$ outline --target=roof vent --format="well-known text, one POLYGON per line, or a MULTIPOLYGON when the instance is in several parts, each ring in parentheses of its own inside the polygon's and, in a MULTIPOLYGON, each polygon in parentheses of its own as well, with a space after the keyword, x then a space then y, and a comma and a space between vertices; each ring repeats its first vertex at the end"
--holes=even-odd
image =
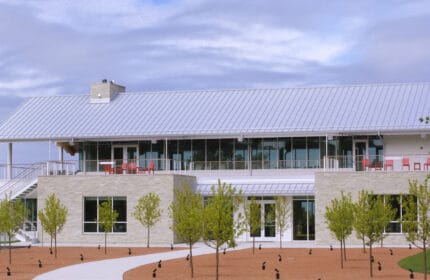
POLYGON ((116 94, 121 92, 125 92, 125 87, 120 85, 115 84, 114 81, 112 81, 108 82, 107 79, 103 79, 101 83, 95 83, 91 84, 90 98, 90 102, 93 103, 108 103, 113 99, 116 94))

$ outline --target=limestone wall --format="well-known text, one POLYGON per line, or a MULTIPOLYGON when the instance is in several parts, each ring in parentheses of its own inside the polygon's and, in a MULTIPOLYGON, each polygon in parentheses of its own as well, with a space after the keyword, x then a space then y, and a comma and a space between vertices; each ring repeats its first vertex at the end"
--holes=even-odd
MULTIPOLYGON (((83 233, 83 205, 84 197, 93 196, 125 196, 127 199, 127 233, 112 233, 108 234, 108 241, 111 243, 133 243, 146 244, 146 239, 147 235, 145 227, 131 215, 139 198, 150 192, 153 192, 159 195, 161 199, 162 216, 159 223, 150 231, 150 238, 151 244, 162 243, 172 243, 174 239, 173 233, 170 229, 171 223, 168 213, 168 207, 173 199, 173 192, 174 188, 182 188, 184 181, 191 185, 194 181, 196 177, 177 175, 101 175, 81 175, 77 176, 59 176, 39 177, 37 190, 38 196, 38 211, 44 209, 45 199, 50 194, 54 193, 68 209, 69 213, 66 223, 62 231, 58 236, 57 241, 63 243, 84 243, 103 244, 104 240, 104 233, 83 233)), ((42 233, 40 222, 38 222, 38 236, 40 241, 49 242, 49 237, 46 233, 42 233)))
MULTIPOLYGON (((424 172, 384 172, 348 172, 326 173, 317 173, 315 177, 315 219, 316 243, 321 244, 338 244, 336 240, 328 229, 324 216, 326 206, 329 205, 331 200, 336 197, 340 198, 341 190, 346 193, 350 192, 354 201, 357 201, 359 190, 365 190, 372 191, 376 194, 399 194, 408 192, 409 184, 409 180, 417 179, 419 182, 423 182, 428 173, 424 172)), ((384 242, 387 245, 406 245, 407 243, 403 234, 393 233, 388 235, 384 242)), ((355 232, 347 241, 347 245, 359 245, 362 243, 355 238, 355 232)))

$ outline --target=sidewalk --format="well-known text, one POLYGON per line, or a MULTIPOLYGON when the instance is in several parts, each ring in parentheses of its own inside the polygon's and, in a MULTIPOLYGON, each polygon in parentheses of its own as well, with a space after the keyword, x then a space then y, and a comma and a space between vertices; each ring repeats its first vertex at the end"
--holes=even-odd
MULTIPOLYGON (((91 262, 69 266, 54 270, 38 276, 33 279, 36 280, 53 280, 51 279, 73 280, 77 279, 82 280, 122 280, 125 272, 136 267, 152 263, 156 263, 160 260, 165 261, 180 258, 184 258, 189 254, 189 250, 180 250, 174 251, 152 254, 140 256, 128 257, 91 262)), ((199 243, 193 250, 193 256, 215 253, 215 250, 203 244, 199 243)), ((242 249, 252 247, 252 244, 244 243, 233 249, 228 249, 228 251, 242 249)))

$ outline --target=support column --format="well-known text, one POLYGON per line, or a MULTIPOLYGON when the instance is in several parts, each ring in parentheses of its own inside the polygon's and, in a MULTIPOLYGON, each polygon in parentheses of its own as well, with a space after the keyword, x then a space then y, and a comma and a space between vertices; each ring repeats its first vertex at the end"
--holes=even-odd
POLYGON ((58 150, 59 150, 59 160, 61 167, 61 171, 60 169, 61 175, 63 171, 64 173, 64 150, 63 146, 60 146, 58 150))
POLYGON ((13 160, 12 151, 12 143, 8 143, 8 147, 7 162, 7 179, 10 180, 12 179, 12 164, 13 160))

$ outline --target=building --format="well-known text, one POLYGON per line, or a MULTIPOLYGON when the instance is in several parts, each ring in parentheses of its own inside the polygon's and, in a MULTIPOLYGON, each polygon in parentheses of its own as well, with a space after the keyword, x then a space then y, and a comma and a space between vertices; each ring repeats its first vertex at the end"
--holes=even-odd
MULTIPOLYGON (((257 240, 266 241, 279 240, 275 224, 269 217, 274 211, 274 196, 286 196, 290 202, 291 212, 288 229, 283 234, 283 241, 313 240, 320 244, 329 244, 334 242, 324 220, 325 206, 342 191, 351 192, 354 198, 362 188, 384 196, 387 203, 392 203, 401 215, 401 203, 397 203, 397 197, 408 190, 408 181, 412 179, 423 181, 428 172, 430 154, 429 125, 418 120, 430 112, 430 83, 364 85, 257 90, 178 91, 166 92, 126 93, 125 87, 104 80, 91 86, 90 95, 37 97, 28 99, 11 117, 0 124, 0 141, 8 143, 8 159, 2 170, 7 179, 0 188, 0 195, 11 193, 13 198, 23 197, 35 215, 37 209, 42 209, 47 195, 55 193, 69 209, 68 221, 58 238, 60 242, 100 242, 102 235, 97 224, 97 204, 112 196, 114 208, 121 214, 110 238, 114 242, 143 243, 146 239, 146 231, 131 215, 138 198, 152 190, 160 195, 164 209, 162 220, 152 231, 152 242, 175 242, 167 207, 173 199, 173 189, 189 184, 204 196, 211 196, 210 188, 219 179, 241 189, 246 197, 255 197, 261 205, 263 223, 257 240), (13 165, 13 143, 23 141, 55 141, 59 149, 59 159, 24 167, 13 165), (65 152, 78 155, 78 161, 66 161, 63 157, 65 152)), ((394 220, 387 228, 386 244, 398 244, 404 240, 400 223, 394 220)), ((37 238, 47 240, 34 214, 26 224, 26 231, 37 231, 37 238)), ((247 233, 239 238, 244 241, 251 239, 247 233)), ((348 243, 360 243, 352 237, 348 243)))

